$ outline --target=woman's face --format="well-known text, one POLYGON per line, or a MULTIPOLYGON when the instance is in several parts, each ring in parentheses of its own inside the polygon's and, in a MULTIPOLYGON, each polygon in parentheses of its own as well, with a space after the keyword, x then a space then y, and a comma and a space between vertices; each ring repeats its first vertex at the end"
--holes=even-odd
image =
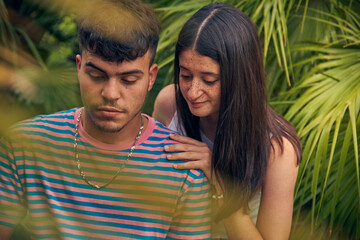
POLYGON ((221 88, 220 81, 220 66, 216 61, 206 56, 201 55, 192 49, 188 49, 180 53, 179 58, 179 68, 180 66, 179 80, 180 90, 186 101, 192 114, 199 117, 209 117, 217 119, 219 114, 221 88))

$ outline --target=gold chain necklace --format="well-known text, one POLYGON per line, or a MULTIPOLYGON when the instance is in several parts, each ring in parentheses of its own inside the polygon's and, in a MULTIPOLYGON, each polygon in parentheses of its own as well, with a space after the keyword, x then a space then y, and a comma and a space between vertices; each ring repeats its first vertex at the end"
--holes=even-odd
POLYGON ((80 175, 85 182, 92 187, 98 189, 104 188, 110 184, 112 183, 122 170, 124 168, 132 154, 135 148, 136 144, 142 133, 143 127, 143 119, 141 116, 141 125, 138 133, 135 139, 135 141, 129 152, 127 157, 124 163, 123 164, 109 181, 105 184, 100 186, 96 184, 91 183, 87 178, 84 172, 81 167, 79 157, 77 145, 78 139, 78 129, 82 112, 84 110, 81 110, 76 123, 75 127, 74 146, 75 159, 77 164, 77 167, 80 173, 80 175))

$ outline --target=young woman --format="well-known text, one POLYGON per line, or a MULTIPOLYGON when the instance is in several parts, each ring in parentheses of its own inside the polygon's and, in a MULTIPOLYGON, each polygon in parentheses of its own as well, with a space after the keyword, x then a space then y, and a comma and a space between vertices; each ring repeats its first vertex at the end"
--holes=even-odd
POLYGON ((227 233, 216 237, 234 239, 288 239, 291 227, 294 188, 301 156, 301 144, 292 125, 271 109, 266 100, 266 92, 262 53, 256 28, 247 16, 231 5, 216 3, 204 7, 194 14, 183 26, 176 46, 174 68, 174 85, 166 86, 159 94, 155 103, 153 116, 181 134, 171 137, 182 143, 166 147, 169 160, 185 159, 189 162, 173 165, 178 169, 201 168, 214 184, 216 189, 213 197, 219 204, 218 219, 222 219, 227 233))

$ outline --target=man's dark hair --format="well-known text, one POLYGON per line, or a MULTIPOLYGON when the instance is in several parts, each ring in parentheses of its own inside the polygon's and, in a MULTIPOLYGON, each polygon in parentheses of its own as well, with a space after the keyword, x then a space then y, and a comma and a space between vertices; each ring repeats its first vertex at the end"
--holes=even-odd
POLYGON ((160 28, 160 23, 151 6, 138 0, 97 0, 88 2, 90 3, 80 11, 78 21, 78 36, 80 53, 85 50, 99 56, 105 60, 113 62, 121 62, 134 60, 145 55, 148 50, 150 50, 150 65, 154 58, 159 38, 160 28))

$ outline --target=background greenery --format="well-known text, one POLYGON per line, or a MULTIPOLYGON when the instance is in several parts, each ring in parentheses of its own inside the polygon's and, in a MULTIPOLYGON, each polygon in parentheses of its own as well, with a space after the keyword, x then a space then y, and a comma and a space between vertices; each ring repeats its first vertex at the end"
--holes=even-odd
MULTIPOLYGON (((269 101, 274 108, 294 124, 303 143, 303 158, 296 187, 292 239, 360 239, 360 178, 359 173, 360 102, 360 1, 338 0, 261 0, 214 1, 206 0, 165 0, 149 1, 153 6, 162 22, 162 32, 156 60, 160 67, 160 72, 153 90, 149 94, 144 107, 144 112, 151 114, 154 99, 161 88, 172 82, 172 66, 174 47, 180 28, 189 17, 202 6, 214 2, 225 2, 233 5, 247 14, 256 23, 263 46, 269 101)), ((0 135, 14 122, 36 115, 67 109, 76 106, 81 106, 75 66, 75 55, 78 51, 76 35, 76 10, 90 1, 51 0, 0 0, 0 135)))

